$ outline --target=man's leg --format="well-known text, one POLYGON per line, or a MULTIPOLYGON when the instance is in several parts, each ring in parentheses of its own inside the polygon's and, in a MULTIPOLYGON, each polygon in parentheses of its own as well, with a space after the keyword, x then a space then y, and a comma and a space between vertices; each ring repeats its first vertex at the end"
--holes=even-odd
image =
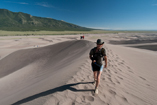
POLYGON ((100 81, 101 74, 103 70, 104 66, 102 65, 100 69, 100 71, 97 71, 97 75, 96 78, 97 76, 97 81, 95 89, 96 88, 98 88, 100 81))
POLYGON ((97 80, 97 71, 93 71, 94 73, 94 80, 97 80))
POLYGON ((95 93, 98 94, 98 87, 100 83, 100 81, 101 71, 97 71, 97 80, 95 88, 95 93))
POLYGON ((97 77, 97 71, 93 71, 94 80, 93 84, 96 85, 97 77))
POLYGON ((97 80, 95 88, 99 88, 98 87, 100 83, 100 81, 101 71, 97 71, 97 80))

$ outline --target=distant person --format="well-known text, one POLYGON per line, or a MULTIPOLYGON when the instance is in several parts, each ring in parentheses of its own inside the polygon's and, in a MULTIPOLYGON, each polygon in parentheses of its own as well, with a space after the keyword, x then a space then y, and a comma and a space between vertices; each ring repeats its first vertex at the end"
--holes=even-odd
POLYGON ((84 36, 80 36, 80 39, 84 39, 84 36))
POLYGON ((104 48, 102 48, 104 43, 104 42, 101 41, 101 39, 98 39, 96 43, 98 45, 96 47, 92 48, 89 54, 90 59, 92 60, 92 64, 91 64, 94 75, 94 81, 95 89, 95 93, 98 94, 98 88, 100 81, 100 77, 104 67, 105 69, 107 66, 107 59, 106 52, 104 48), (103 67, 103 62, 102 64, 103 59, 105 61, 105 65, 103 67))
POLYGON ((82 39, 82 36, 80 36, 80 39, 82 39))

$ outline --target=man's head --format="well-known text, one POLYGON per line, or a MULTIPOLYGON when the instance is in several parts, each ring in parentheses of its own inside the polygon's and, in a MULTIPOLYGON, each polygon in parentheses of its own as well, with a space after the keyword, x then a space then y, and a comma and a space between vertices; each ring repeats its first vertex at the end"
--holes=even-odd
POLYGON ((101 48, 103 45, 105 43, 100 40, 102 39, 98 39, 96 43, 98 48, 101 48))

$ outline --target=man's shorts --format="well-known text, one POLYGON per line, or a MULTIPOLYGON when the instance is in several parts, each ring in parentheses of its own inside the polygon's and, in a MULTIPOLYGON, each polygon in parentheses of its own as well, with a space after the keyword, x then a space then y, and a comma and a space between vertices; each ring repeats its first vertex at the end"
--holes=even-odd
POLYGON ((90 64, 92 65, 92 70, 95 71, 101 71, 102 73, 103 69, 103 65, 100 65, 95 62, 95 63, 90 64))

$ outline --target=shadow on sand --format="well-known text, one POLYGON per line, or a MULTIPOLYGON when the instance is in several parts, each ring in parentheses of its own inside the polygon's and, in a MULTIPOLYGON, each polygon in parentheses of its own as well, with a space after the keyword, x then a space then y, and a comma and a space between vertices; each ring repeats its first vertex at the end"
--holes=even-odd
POLYGON ((55 89, 51 89, 41 93, 37 94, 34 95, 23 99, 12 104, 13 105, 17 105, 25 103, 31 101, 40 97, 55 93, 55 92, 67 90, 67 89, 75 92, 91 91, 94 91, 94 89, 81 89, 79 90, 72 87, 70 86, 74 86, 80 84, 85 84, 94 83, 92 82, 78 82, 80 83, 69 84, 54 88, 55 89))

